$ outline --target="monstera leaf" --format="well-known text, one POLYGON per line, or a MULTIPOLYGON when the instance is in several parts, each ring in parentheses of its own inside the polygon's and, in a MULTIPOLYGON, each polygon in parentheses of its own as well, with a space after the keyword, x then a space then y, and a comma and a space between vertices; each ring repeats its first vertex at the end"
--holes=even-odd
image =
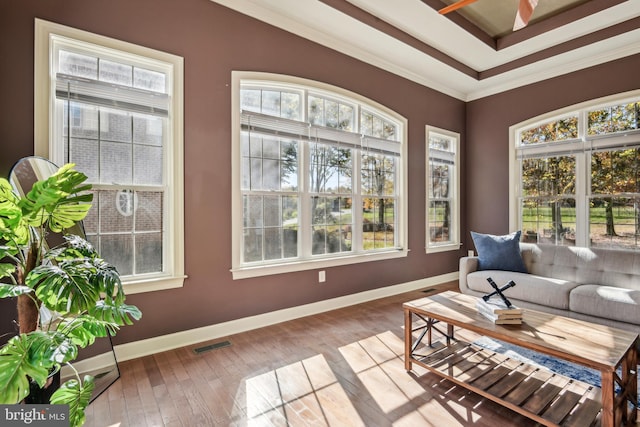
POLYGON ((103 300, 98 302, 89 312, 94 317, 110 323, 113 323, 121 326, 126 325, 132 325, 134 320, 138 320, 141 318, 142 314, 139 309, 135 306, 121 303, 113 304, 107 300, 103 300))
POLYGON ((32 360, 33 355, 32 346, 36 340, 34 334, 22 334, 12 338, 7 344, 0 349, 0 404, 13 404, 18 403, 24 399, 29 393, 29 377, 42 387, 45 383, 49 372, 49 367, 39 363, 40 359, 32 360))
MULTIPOLYGON (((0 283, 0 298, 10 298, 29 293, 33 292, 33 289, 27 286, 18 285, 4 284, 0 283)), ((0 265, 0 272, 2 269, 2 265, 0 265)))
POLYGON ((82 382, 75 379, 68 380, 53 394, 50 400, 52 404, 64 404, 69 405, 69 419, 71 427, 81 426, 86 421, 85 410, 89 403, 95 385, 93 377, 86 375, 82 382))
POLYGON ((30 191, 19 201, 19 205, 28 224, 35 227, 39 227, 47 223, 52 232, 61 232, 65 229, 70 228, 85 217, 91 207, 93 195, 89 193, 81 194, 90 189, 91 185, 82 183, 87 179, 86 175, 73 169, 74 164, 67 164, 47 179, 34 183, 30 191))

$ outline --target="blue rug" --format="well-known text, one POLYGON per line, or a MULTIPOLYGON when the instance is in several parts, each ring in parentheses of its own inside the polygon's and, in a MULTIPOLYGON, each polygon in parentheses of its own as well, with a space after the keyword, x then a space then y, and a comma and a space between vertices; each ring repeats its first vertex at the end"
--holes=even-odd
MULTIPOLYGON (((472 343, 476 345, 507 356, 518 361, 546 369, 559 374, 601 388, 601 379, 600 372, 594 369, 582 366, 550 356, 487 337, 481 337, 472 343)), ((639 391, 640 389, 640 375, 639 378, 639 391)))

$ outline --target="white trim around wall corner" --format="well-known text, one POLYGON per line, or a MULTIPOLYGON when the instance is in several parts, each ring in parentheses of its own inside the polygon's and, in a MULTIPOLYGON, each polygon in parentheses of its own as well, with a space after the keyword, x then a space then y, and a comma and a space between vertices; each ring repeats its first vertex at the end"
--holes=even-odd
MULTIPOLYGON (((451 273, 404 283, 304 305, 280 310, 208 326, 156 337, 114 346, 116 358, 120 362, 203 342, 299 318, 399 294, 458 280, 458 271, 451 273)), ((402 313, 399 310, 399 323, 402 313)))

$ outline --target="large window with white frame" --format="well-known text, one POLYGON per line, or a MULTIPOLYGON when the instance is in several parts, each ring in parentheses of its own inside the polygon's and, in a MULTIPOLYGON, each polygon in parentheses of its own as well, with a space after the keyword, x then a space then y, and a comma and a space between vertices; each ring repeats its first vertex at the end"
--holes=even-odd
POLYGON ((36 27, 36 154, 46 157, 58 164, 75 163, 77 169, 86 174, 94 195, 93 206, 84 222, 87 238, 103 256, 117 267, 130 293, 181 286, 184 278, 183 244, 182 165, 182 58, 51 23, 37 19, 36 27))
POLYGON ((235 72, 234 77, 234 104, 233 269, 234 279, 393 257, 406 255, 405 158, 405 120, 397 114, 369 100, 344 90, 315 82, 286 76, 235 72))
POLYGON ((427 190, 426 199, 426 253, 460 249, 459 234, 459 195, 460 191, 459 184, 459 134, 454 132, 426 125, 426 186, 427 190))
POLYGON ((518 227, 522 229, 524 241, 571 245, 639 250, 640 244, 640 91, 583 104, 513 128, 514 146, 514 174, 517 178, 517 193, 513 203, 518 227))

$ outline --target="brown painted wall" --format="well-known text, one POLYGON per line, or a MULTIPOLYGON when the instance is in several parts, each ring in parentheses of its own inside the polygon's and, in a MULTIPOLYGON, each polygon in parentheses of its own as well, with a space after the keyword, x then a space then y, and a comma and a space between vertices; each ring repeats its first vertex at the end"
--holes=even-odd
POLYGON ((464 141, 465 103, 401 78, 205 0, 3 0, 0 6, 1 85, 0 110, 0 175, 6 176, 11 165, 19 158, 33 153, 33 64, 34 18, 40 18, 179 55, 185 58, 185 204, 186 272, 189 277, 182 289, 131 295, 128 300, 142 309, 145 317, 134 326, 123 328, 113 342, 118 344, 180 331, 317 301, 456 271, 461 251, 426 256, 424 252, 424 172, 424 126, 428 124, 460 132, 464 141), (327 269, 327 283, 318 284, 316 270, 235 281, 231 280, 231 175, 230 82, 232 69, 283 73, 337 85, 377 101, 405 116, 409 122, 409 256, 405 259, 345 266, 327 269))
POLYGON ((469 248, 473 247, 469 237, 470 230, 495 234, 501 234, 509 231, 508 205, 509 201, 509 177, 508 173, 509 161, 509 127, 513 125, 542 114, 585 101, 640 88, 637 71, 640 66, 640 54, 629 57, 474 101, 468 103, 466 131, 467 135, 466 158, 466 182, 464 194, 466 202, 466 216, 468 229, 463 240, 469 248))

